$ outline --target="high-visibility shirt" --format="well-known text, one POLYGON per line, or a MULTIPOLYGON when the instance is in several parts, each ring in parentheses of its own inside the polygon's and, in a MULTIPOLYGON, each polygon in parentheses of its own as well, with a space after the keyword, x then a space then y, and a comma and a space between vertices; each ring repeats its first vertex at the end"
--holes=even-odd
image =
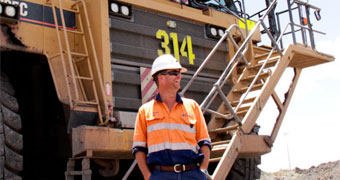
POLYGON ((201 146, 206 145, 211 148, 211 141, 208 134, 205 120, 198 104, 193 100, 185 98, 181 98, 177 93, 176 103, 171 112, 165 103, 163 103, 159 94, 155 99, 141 106, 137 116, 134 134, 133 145, 133 155, 138 151, 144 151, 147 155, 147 163, 168 166, 179 164, 199 163, 203 160, 204 156, 200 149, 201 146))

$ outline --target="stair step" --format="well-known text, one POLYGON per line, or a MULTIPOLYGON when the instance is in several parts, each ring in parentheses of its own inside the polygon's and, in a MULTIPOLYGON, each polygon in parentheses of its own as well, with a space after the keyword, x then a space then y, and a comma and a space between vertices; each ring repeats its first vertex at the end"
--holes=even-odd
MULTIPOLYGON (((240 89, 233 90, 233 93, 243 93, 247 91, 248 87, 244 87, 240 89)), ((251 91, 258 90, 262 88, 263 84, 255 84, 251 89, 251 91)))
MULTIPOLYGON (((263 45, 261 46, 253 46, 254 52, 256 54, 266 54, 264 53, 268 54, 273 48, 274 47, 263 45)), ((282 48, 281 50, 283 53, 284 49, 284 48, 282 48)), ((278 51, 273 52, 275 53, 278 51)))
MULTIPOLYGON (((265 65, 265 69, 266 68, 270 67, 275 66, 275 65, 279 58, 275 58, 268 60, 267 64, 265 65)), ((263 62, 260 62, 260 63, 253 65, 248 68, 252 69, 260 69, 263 64, 263 62)))
POLYGON ((216 157, 218 158, 213 158, 209 159, 209 162, 219 162, 221 159, 221 157, 216 157))
MULTIPOLYGON (((256 61, 259 61, 264 60, 268 57, 269 53, 265 53, 263 54, 255 55, 254 57, 256 61)), ((276 51, 272 53, 271 58, 280 56, 280 53, 276 51)))
POLYGON ((258 54, 269 53, 273 47, 267 46, 253 46, 253 47, 255 54, 258 54))
MULTIPOLYGON (((244 110, 236 112, 237 115, 239 116, 243 116, 249 111, 247 110, 244 110)), ((229 114, 225 114, 227 115, 231 115, 231 113, 227 113, 229 114)))
MULTIPOLYGON (((243 102, 244 104, 253 102, 254 101, 256 97, 251 97, 253 98, 245 99, 243 102)), ((230 104, 233 106, 237 106, 238 105, 240 101, 238 100, 239 101, 234 101, 230 104)))
POLYGON ((241 107, 237 110, 240 111, 249 110, 250 106, 244 106, 242 107, 241 107))
MULTIPOLYGON (((251 81, 257 76, 255 75, 251 75, 249 76, 248 76, 242 79, 242 81, 251 81)), ((270 74, 269 70, 268 72, 264 72, 259 75, 259 79, 260 78, 268 77, 270 74)))
POLYGON ((219 144, 221 145, 217 145, 213 146, 212 150, 213 152, 225 150, 227 148, 228 144, 219 144))
MULTIPOLYGON (((236 113, 238 116, 242 116, 246 114, 248 111, 250 107, 251 106, 243 106, 245 107, 240 107, 236 113)), ((229 111, 225 114, 227 115, 231 115, 231 114, 229 111)))
POLYGON ((223 144, 219 145, 213 146, 213 148, 212 148, 210 157, 212 158, 219 157, 223 156, 223 154, 227 148, 228 146, 228 144, 223 144))
POLYGON ((237 130, 239 127, 239 125, 236 125, 227 127, 221 128, 219 128, 212 130, 209 131, 209 133, 220 133, 230 131, 237 130))
MULTIPOLYGON (((243 106, 238 108, 238 113, 240 111, 247 110, 251 107, 249 106, 243 106)), ((229 111, 226 111, 226 113, 229 113, 229 111)), ((226 106, 224 103, 222 104, 226 106)))
POLYGON ((224 140, 226 141, 222 141, 212 142, 211 145, 212 146, 223 144, 227 144, 231 142, 230 140, 224 140))

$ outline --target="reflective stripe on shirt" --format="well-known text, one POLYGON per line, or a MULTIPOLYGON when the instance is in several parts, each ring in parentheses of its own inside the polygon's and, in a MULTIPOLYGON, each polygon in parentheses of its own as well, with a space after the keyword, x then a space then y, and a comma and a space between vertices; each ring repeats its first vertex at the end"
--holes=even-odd
POLYGON ((198 142, 204 141, 208 141, 211 142, 211 139, 209 138, 206 138, 198 140, 198 142))
POLYGON ((194 134, 196 133, 196 129, 194 128, 192 128, 188 125, 181 124, 167 123, 160 123, 152 125, 148 127, 147 128, 147 132, 150 133, 154 131, 165 129, 172 130, 179 130, 194 134))
POLYGON ((167 143, 156 144, 148 147, 149 154, 150 153, 151 153, 168 149, 169 150, 191 150, 195 152, 196 153, 198 152, 197 147, 198 146, 194 146, 187 144, 189 143, 175 143, 165 142, 167 143))
POLYGON ((146 147, 146 142, 133 142, 133 147, 146 147))

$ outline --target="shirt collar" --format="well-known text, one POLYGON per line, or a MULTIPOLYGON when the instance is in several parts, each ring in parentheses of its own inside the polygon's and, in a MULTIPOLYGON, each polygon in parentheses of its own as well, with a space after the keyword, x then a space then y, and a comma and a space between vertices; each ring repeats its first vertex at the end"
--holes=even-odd
MULTIPOLYGON (((176 95, 176 102, 178 103, 182 103, 183 102, 181 97, 178 92, 176 95)), ((158 101, 163 102, 159 93, 158 93, 155 99, 158 101)))

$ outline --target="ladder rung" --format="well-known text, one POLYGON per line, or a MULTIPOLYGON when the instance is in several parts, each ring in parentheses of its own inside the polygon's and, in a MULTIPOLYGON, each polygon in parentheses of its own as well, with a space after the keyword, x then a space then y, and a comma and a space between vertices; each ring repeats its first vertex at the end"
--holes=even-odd
POLYGON ((86 54, 81 53, 71 52, 71 55, 84 57, 88 57, 88 55, 86 54))
MULTIPOLYGON (((256 76, 257 75, 253 75, 246 77, 241 80, 243 81, 249 81, 253 80, 256 76)), ((270 75, 270 74, 269 70, 268 72, 261 73, 259 76, 259 78, 261 78, 266 77, 270 75)))
POLYGON ((209 131, 209 133, 218 133, 225 132, 229 131, 236 130, 239 128, 239 125, 233 125, 235 126, 231 126, 223 128, 219 128, 209 131))
POLYGON ((86 60, 86 57, 81 57, 83 58, 75 58, 71 59, 75 62, 73 63, 76 63, 86 60))
MULTIPOLYGON (((243 102, 244 104, 253 102, 254 101, 256 97, 251 97, 253 98, 245 99, 243 102)), ((230 104, 233 106, 234 106, 238 105, 240 101, 234 101, 230 104)))
POLYGON ((230 143, 230 140, 224 140, 226 141, 222 141, 212 142, 211 145, 212 146, 224 144, 226 144, 230 143))
POLYGON ((55 58, 61 55, 59 54, 61 53, 57 53, 54 55, 47 58, 50 59, 50 60, 55 58))
POLYGON ((81 106, 76 106, 71 109, 75 111, 90 112, 98 112, 98 108, 97 107, 93 107, 92 105, 92 107, 88 106, 87 107, 81 106))
POLYGON ((98 105, 98 102, 90 101, 78 101, 77 100, 78 104, 83 105, 98 105))
POLYGON ((79 14, 80 12, 76 10, 72 9, 65 9, 63 10, 68 11, 79 14))
POLYGON ((73 176, 78 175, 83 175, 83 171, 66 171, 66 174, 69 175, 73 176))
POLYGON ((81 3, 83 2, 79 1, 76 1, 72 6, 71 4, 71 8, 74 9, 75 7, 76 6, 81 3))
MULTIPOLYGON (((79 11, 71 9, 67 9, 63 8, 64 11, 70 11, 68 12, 78 13, 79 15, 79 11)), ((47 0, 47 2, 46 3, 51 5, 53 4, 49 1, 51 0, 47 0)), ((54 8, 56 8, 60 9, 58 6, 54 5, 54 8)), ((53 6, 52 7, 53 9, 53 6)))
POLYGON ((82 171, 66 171, 66 174, 69 176, 84 175, 90 175, 91 174, 91 170, 86 170, 82 171))
POLYGON ((66 31, 72 33, 79 34, 83 35, 84 33, 80 31, 71 30, 67 29, 66 31))
MULTIPOLYGON (((234 93, 243 93, 247 91, 248 87, 245 87, 237 90, 233 90, 234 93)), ((254 90, 258 90, 262 88, 263 84, 258 84, 254 85, 251 89, 253 91, 254 90)))
POLYGON ((221 160, 221 157, 217 157, 219 158, 215 158, 209 159, 209 162, 217 162, 221 160))
POLYGON ((75 76, 75 78, 84 80, 88 80, 92 81, 94 79, 90 77, 79 76, 75 76))

